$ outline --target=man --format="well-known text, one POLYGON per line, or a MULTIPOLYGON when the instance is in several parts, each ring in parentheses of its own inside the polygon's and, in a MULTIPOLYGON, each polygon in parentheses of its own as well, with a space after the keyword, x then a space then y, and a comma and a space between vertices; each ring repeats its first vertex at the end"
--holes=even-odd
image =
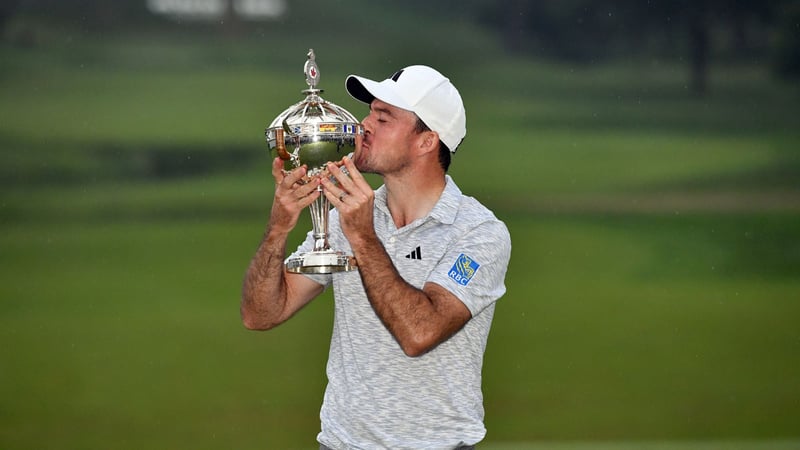
MULTIPOLYGON (((322 449, 438 449, 471 448, 485 437, 481 385, 482 361, 496 300, 505 293, 504 279, 510 256, 510 237, 504 224, 473 198, 464 196, 447 173, 451 155, 465 136, 466 115, 460 95, 447 78, 428 66, 409 66, 380 83, 351 74, 345 84, 350 95, 371 108, 363 123, 365 136, 352 157, 327 167, 338 183, 332 183, 328 177, 317 177, 307 184, 297 183, 306 173, 302 168, 283 175, 281 159, 274 159, 272 172, 277 184, 267 232, 245 276, 241 308, 243 323, 249 329, 268 329, 283 323, 332 283, 335 297, 335 318, 327 370, 328 382, 321 411, 321 431, 317 437, 322 449), (300 212, 319 195, 325 195, 336 208, 331 212, 329 230, 331 247, 354 254, 359 270, 328 275, 304 275, 285 272, 283 264, 288 233, 296 225, 300 212), (385 184, 375 192, 360 173, 379 173, 385 184)), ((297 251, 311 251, 314 239, 310 235, 297 251)))

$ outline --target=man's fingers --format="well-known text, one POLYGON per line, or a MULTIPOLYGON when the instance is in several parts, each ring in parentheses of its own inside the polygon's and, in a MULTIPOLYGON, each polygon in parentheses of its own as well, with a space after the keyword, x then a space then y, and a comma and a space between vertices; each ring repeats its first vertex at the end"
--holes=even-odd
POLYGON ((298 185, 294 190, 294 196, 299 199, 307 196, 312 194, 316 189, 317 191, 321 181, 319 177, 314 177, 309 180, 306 183, 298 185))
POLYGON ((342 159, 345 166, 349 173, 349 176, 358 187, 363 191, 371 191, 372 189, 368 182, 366 180, 361 173, 356 167, 351 157, 348 156, 342 159))
POLYGON ((329 162, 326 169, 335 177, 338 182, 346 191, 351 192, 355 190, 364 190, 366 185, 367 189, 371 190, 371 188, 358 170, 350 157, 346 156, 339 162, 329 162), (344 165, 344 171, 342 168, 344 165))
MULTIPOLYGON (((321 196, 321 191, 312 186, 311 191, 304 195, 298 197, 297 204, 302 208, 309 206, 320 194, 321 196)), ((310 186, 313 183, 309 183, 310 186)))
POLYGON ((276 183, 280 183, 283 178, 283 170, 284 164, 282 158, 276 157, 272 163, 272 173, 273 177, 276 181, 276 183))
POLYGON ((276 181, 276 198, 282 198, 281 202, 288 206, 292 203, 298 203, 303 206, 307 206, 318 196, 314 191, 319 189, 319 177, 313 177, 309 179, 304 179, 307 172, 306 166, 299 167, 289 172, 284 171, 284 161, 279 158, 274 158, 272 166, 272 173, 276 181))
POLYGON ((307 170, 305 165, 292 170, 284 175, 282 183, 284 187, 288 188, 294 185, 302 180, 306 176, 307 170))

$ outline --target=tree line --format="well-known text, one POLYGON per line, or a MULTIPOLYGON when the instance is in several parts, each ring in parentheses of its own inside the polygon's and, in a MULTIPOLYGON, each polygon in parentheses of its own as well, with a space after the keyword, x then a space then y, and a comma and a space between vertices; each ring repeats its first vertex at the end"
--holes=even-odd
MULTIPOLYGON (((450 0, 446 1, 406 0, 403 7, 416 9, 422 14, 433 14, 444 20, 466 20, 497 35, 507 51, 521 56, 544 58, 582 63, 592 63, 617 58, 669 58, 686 62, 690 91, 700 96, 708 91, 708 71, 711 61, 721 59, 769 64, 776 75, 788 79, 800 80, 800 0, 537 0, 450 0)), ((114 27, 155 20, 147 9, 145 0, 3 0, 0 4, 0 36, 5 36, 4 27, 15 15, 37 15, 55 19, 77 21, 88 30, 114 27)), ((330 6, 326 0, 290 1, 287 14, 303 14, 309 11, 324 11, 330 6)), ((235 23, 235 17, 228 17, 221 29, 235 23)), ((351 8, 357 8, 361 0, 352 0, 351 8)), ((231 11, 233 0, 223 0, 231 11)))

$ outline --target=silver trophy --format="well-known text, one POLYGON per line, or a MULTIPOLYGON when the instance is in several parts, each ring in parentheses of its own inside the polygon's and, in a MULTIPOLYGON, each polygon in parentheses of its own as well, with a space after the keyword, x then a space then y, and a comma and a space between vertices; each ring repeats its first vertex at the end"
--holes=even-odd
MULTIPOLYGON (((313 49, 310 49, 304 68, 308 89, 302 91, 306 98, 291 106, 275 118, 265 130, 266 140, 270 150, 285 161, 283 170, 290 171, 306 164, 308 172, 304 181, 317 175, 328 176, 326 164, 332 161, 338 161, 354 152, 357 140, 363 136, 363 128, 357 119, 346 110, 321 98, 319 94, 324 91, 316 88, 320 77, 313 49)), ((330 204, 325 195, 320 195, 310 206, 313 229, 314 247, 312 251, 296 255, 286 261, 287 270, 296 273, 313 273, 320 274, 356 270, 355 258, 331 248, 328 241, 328 223, 330 204)))

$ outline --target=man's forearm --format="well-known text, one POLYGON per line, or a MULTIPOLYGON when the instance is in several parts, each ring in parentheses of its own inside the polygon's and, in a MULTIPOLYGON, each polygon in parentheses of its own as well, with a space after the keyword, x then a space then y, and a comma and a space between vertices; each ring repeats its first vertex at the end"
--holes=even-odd
POLYGON ((283 261, 285 257, 286 241, 286 236, 273 232, 268 229, 246 273, 242 289, 241 312, 242 320, 245 326, 250 329, 269 329, 281 323, 287 299, 283 261))
POLYGON ((400 276, 383 246, 375 237, 354 245, 353 250, 359 263, 359 272, 368 298, 376 313, 398 342, 405 353, 411 356, 417 356, 427 351, 448 335, 447 326, 442 322, 448 320, 439 313, 436 302, 423 291, 409 284, 400 276))

